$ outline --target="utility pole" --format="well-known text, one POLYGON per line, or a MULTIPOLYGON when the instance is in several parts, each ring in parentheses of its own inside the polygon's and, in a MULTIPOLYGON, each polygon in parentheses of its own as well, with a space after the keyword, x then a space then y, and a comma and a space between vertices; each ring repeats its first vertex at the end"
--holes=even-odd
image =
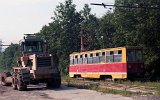
POLYGON ((85 51, 84 50, 84 46, 83 39, 83 31, 80 32, 81 44, 81 52, 85 51))

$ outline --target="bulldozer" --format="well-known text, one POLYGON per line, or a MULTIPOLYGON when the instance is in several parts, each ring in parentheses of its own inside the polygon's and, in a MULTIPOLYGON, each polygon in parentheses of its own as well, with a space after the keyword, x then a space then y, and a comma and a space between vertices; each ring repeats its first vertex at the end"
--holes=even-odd
POLYGON ((24 39, 20 40, 19 44, 21 49, 22 55, 17 62, 16 67, 13 67, 13 70, 11 75, 9 72, 4 72, 0 74, 0 80, 2 85, 12 85, 13 89, 18 89, 16 90, 22 91, 27 90, 27 86, 30 84, 33 84, 46 83, 47 88, 48 87, 52 87, 59 88, 61 85, 61 76, 59 71, 57 67, 54 62, 54 58, 53 55, 48 53, 47 50, 47 46, 46 41, 36 38, 35 34, 25 34, 24 39))

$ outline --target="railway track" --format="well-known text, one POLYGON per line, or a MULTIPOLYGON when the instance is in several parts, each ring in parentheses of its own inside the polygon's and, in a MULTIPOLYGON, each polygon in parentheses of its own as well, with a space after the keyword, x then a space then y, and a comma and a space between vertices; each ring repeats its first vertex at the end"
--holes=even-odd
POLYGON ((64 79, 62 82, 62 84, 70 86, 73 86, 81 88, 93 88, 97 89, 95 88, 99 89, 97 88, 106 89, 110 89, 114 90, 127 91, 134 93, 149 94, 157 94, 156 87, 147 86, 139 85, 131 84, 123 82, 118 81, 116 82, 109 81, 95 80, 90 80, 86 79, 88 80, 78 79, 72 79, 68 78, 70 79, 64 79))

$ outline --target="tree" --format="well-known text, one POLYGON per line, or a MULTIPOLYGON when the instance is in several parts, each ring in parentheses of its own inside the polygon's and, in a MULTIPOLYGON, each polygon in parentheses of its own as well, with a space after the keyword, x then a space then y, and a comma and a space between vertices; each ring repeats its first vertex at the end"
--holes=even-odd
POLYGON ((97 17, 95 15, 91 14, 91 7, 90 9, 88 4, 85 4, 83 10, 80 11, 81 15, 83 19, 81 23, 81 29, 82 33, 81 35, 83 36, 84 46, 86 50, 90 50, 99 49, 98 39, 99 39, 98 35, 97 32, 98 34, 99 21, 97 17))
POLYGON ((113 22, 113 18, 114 14, 113 13, 109 11, 110 12, 108 12, 103 16, 101 17, 103 18, 100 18, 99 34, 100 40, 99 38, 99 43, 101 46, 101 48, 104 48, 115 47, 114 41, 113 36, 114 38, 114 34, 116 30, 114 25, 113 22))
POLYGON ((76 10, 75 7, 76 7, 73 3, 72 5, 72 0, 67 0, 63 3, 65 4, 61 3, 56 7, 56 9, 54 13, 54 17, 52 17, 53 21, 54 22, 49 23, 49 25, 48 26, 44 26, 40 32, 39 33, 40 37, 46 39, 48 43, 49 51, 55 54, 57 57, 59 61, 58 65, 61 71, 62 72, 66 73, 68 68, 67 69, 69 62, 69 54, 73 52, 81 50, 80 49, 80 39, 79 35, 80 29, 80 22, 82 21, 81 16, 76 10))
MULTIPOLYGON (((160 59, 160 55, 159 51, 160 49, 159 45, 160 41, 160 27, 159 23, 160 21, 159 17, 160 13, 160 9, 138 8, 140 9, 132 8, 133 9, 127 8, 115 8, 114 13, 114 17, 116 29, 117 38, 115 39, 117 40, 116 44, 119 43, 121 43, 117 45, 122 45, 120 44, 127 45, 140 45, 144 47, 145 60, 144 60, 148 70, 150 74, 151 75, 155 77, 155 72, 156 73, 158 73, 160 72, 160 68, 158 66, 160 59)), ((115 4, 119 5, 123 5, 134 4, 134 3, 139 4, 143 4, 140 6, 160 6, 160 1, 156 0, 152 1, 153 0, 146 0, 142 2, 143 1, 131 0, 126 0, 124 1, 120 0, 116 0, 115 4)), ((159 76, 159 74, 156 75, 157 76, 159 76)))
POLYGON ((1 69, 6 70, 8 71, 12 69, 12 67, 16 66, 16 62, 17 60, 20 56, 20 49, 18 44, 11 44, 10 46, 6 48, 4 52, 0 55, 0 63, 1 67, 0 65, 1 69))

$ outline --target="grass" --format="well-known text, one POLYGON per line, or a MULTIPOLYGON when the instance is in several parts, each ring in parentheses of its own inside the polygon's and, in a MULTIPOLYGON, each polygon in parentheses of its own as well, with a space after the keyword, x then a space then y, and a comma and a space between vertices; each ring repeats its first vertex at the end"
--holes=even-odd
POLYGON ((124 90, 120 90, 110 89, 105 89, 107 90, 102 93, 105 93, 118 94, 125 96, 130 96, 134 94, 139 94, 141 93, 136 93, 124 90))
POLYGON ((139 94, 144 94, 140 92, 132 92, 124 90, 118 90, 106 88, 101 88, 97 86, 93 85, 82 85, 69 83, 69 84, 66 85, 70 87, 75 87, 81 89, 86 89, 93 90, 104 93, 117 94, 119 94, 125 96, 129 96, 139 94))
MULTIPOLYGON (((128 96, 140 94, 144 94, 145 93, 137 92, 133 92, 125 90, 120 90, 112 89, 105 87, 100 87, 99 84, 94 84, 85 82, 83 83, 77 82, 76 79, 72 79, 68 77, 63 77, 62 80, 63 80, 62 84, 63 84, 70 87, 75 87, 81 89, 86 89, 93 90, 104 93, 117 94, 123 95, 124 96, 128 96)), ((122 84, 126 84, 131 85, 135 83, 130 82, 126 83, 128 82, 122 84)), ((117 83, 113 83, 113 85, 119 84, 117 83)))
POLYGON ((144 86, 149 87, 151 89, 155 89, 156 90, 158 95, 160 95, 160 82, 141 82, 137 81, 133 82, 129 81, 124 81, 126 82, 122 82, 122 84, 130 85, 131 87, 131 85, 144 86))

